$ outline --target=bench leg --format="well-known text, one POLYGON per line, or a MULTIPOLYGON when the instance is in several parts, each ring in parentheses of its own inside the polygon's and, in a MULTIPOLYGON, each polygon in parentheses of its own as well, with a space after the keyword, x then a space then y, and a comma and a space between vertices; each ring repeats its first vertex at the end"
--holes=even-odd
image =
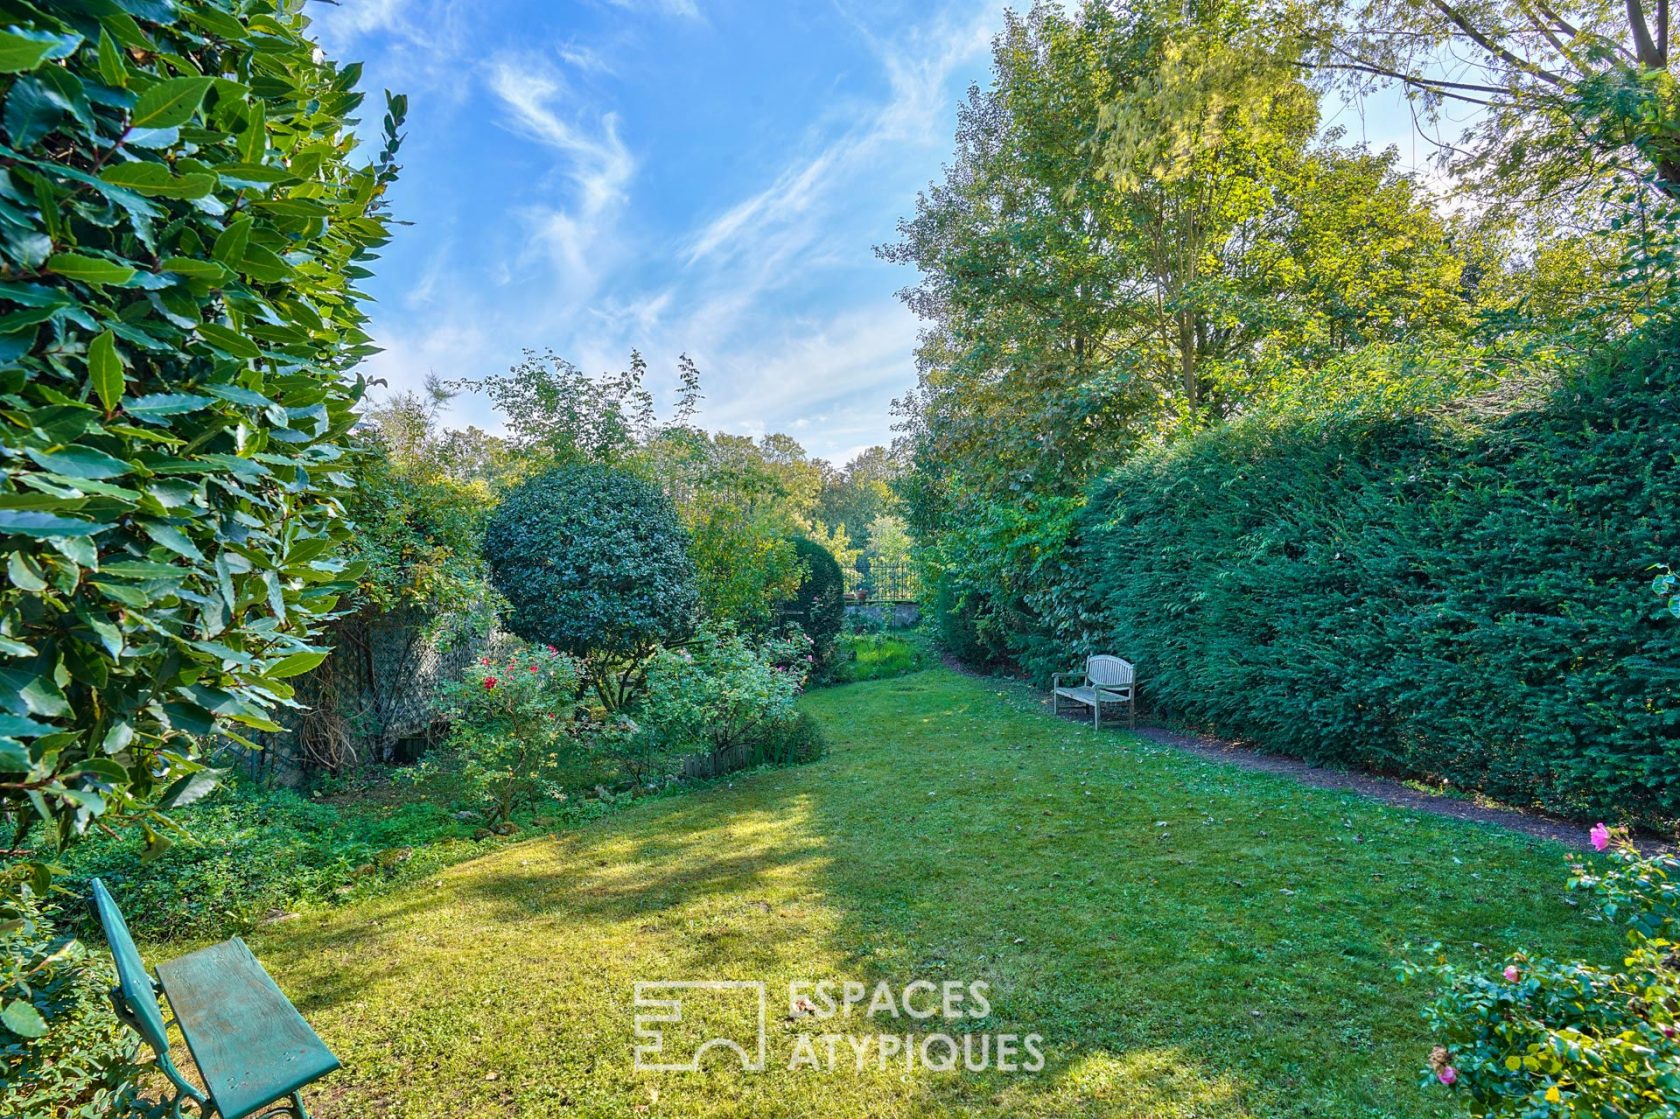
POLYGON ((1100 725, 1102 702, 1099 696, 1092 704, 1093 714, 1093 723, 1094 729, 1100 730, 1100 725))
POLYGON ((311 1119, 303 1103, 299 1092, 293 1092, 284 1103, 277 1102, 254 1114, 255 1119, 273 1119, 280 1116, 287 1116, 291 1119, 311 1119))

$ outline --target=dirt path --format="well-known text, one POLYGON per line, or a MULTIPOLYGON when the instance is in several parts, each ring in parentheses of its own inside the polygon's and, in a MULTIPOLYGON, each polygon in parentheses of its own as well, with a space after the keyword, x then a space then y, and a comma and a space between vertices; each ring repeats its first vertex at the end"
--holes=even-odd
POLYGON ((1138 736, 1199 756, 1250 770, 1284 775, 1314 787, 1351 792, 1409 810, 1497 826, 1578 849, 1591 849, 1586 825, 1504 808, 1488 807, 1454 797, 1420 792, 1396 780, 1317 766, 1300 760, 1274 755, 1223 740, 1156 727, 1137 727, 1138 736))
MULTIPOLYGON (((1245 745, 1201 735, 1152 726, 1139 726, 1134 732, 1145 739, 1201 757, 1253 771, 1284 775, 1309 786, 1356 793, 1403 809, 1498 826, 1533 837, 1555 841, 1576 849, 1589 850, 1588 825, 1506 808, 1491 807, 1452 797, 1421 792, 1395 780, 1356 772, 1322 767, 1297 759, 1267 753, 1245 745)), ((945 666, 969 676, 986 676, 946 656, 945 666)), ((1642 836, 1635 841, 1642 849, 1653 850, 1668 846, 1660 840, 1642 836)), ((1087 722, 1089 714, 1074 711, 1061 714, 1070 721, 1087 722)), ((1047 713, 1053 709, 1047 697, 1041 700, 1047 713)))

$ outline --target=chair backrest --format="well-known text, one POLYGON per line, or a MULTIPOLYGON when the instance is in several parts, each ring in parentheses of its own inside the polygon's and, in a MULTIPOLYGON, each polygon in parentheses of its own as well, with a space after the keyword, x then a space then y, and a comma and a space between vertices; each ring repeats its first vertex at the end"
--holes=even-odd
POLYGON ((1109 655, 1096 655, 1088 658, 1086 664, 1086 675, 1091 684, 1100 687, 1124 687, 1132 685, 1134 678, 1134 668, 1132 664, 1118 657, 1109 655))
POLYGON ((98 878, 91 882, 93 906, 102 926, 116 965, 120 992, 131 1019, 129 1023, 156 1052, 167 1055, 168 1047, 166 1028, 153 983, 136 948, 124 919, 113 898, 98 878))

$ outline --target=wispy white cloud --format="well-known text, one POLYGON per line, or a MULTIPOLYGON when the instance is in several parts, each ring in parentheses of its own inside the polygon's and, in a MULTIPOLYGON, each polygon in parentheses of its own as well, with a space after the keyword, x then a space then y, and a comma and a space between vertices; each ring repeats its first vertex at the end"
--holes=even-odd
POLYGON ((386 82, 411 94, 425 93, 455 105, 465 97, 469 84, 460 80, 462 66, 476 39, 475 22, 485 14, 479 0, 346 0, 340 4, 309 4, 312 29, 330 55, 345 60, 366 57, 377 45, 387 76, 401 80, 386 82))
MULTIPOLYGON (((472 101, 451 127, 486 121, 516 138, 514 168, 536 157, 537 173, 485 188, 496 212, 473 212, 469 192, 444 216, 430 214, 427 250, 409 257, 410 273, 376 313, 374 333, 389 349, 369 366, 397 389, 419 387, 427 371, 450 377, 481 376, 517 359, 519 346, 551 346, 591 372, 622 368, 633 345, 649 358, 656 388, 670 383, 677 353, 688 352, 700 364, 706 392, 702 422, 743 433, 790 429, 812 452, 840 460, 888 437, 890 401, 913 385, 917 320, 889 294, 907 279, 870 255, 949 149, 954 99, 1001 22, 995 0, 984 11, 906 20, 897 7, 852 42, 848 66, 861 63, 873 81, 874 96, 862 95, 852 70, 814 117, 792 122, 784 158, 761 167, 733 199, 662 225, 670 204, 656 122, 636 117, 628 129, 620 116, 645 111, 646 96, 614 101, 619 82, 634 80, 658 34, 673 44, 693 38, 682 22, 708 18, 692 0, 597 0, 664 21, 618 19, 618 28, 513 41, 489 12, 511 10, 488 0, 363 0, 362 11, 340 29, 386 45, 418 32, 400 28, 425 5, 468 3, 480 23, 453 48, 454 81, 472 101)), ((462 396, 449 406, 450 422, 498 426, 484 400, 462 396)))
POLYGON ((698 20, 702 18, 701 12, 694 0, 606 0, 614 7, 629 11, 642 12, 654 12, 666 15, 698 20))
POLYGON ((725 246, 749 227, 786 221, 809 212, 817 195, 825 189, 824 179, 833 166, 836 152, 831 148, 804 162, 787 168, 764 190, 744 200, 704 226, 694 240, 687 254, 687 260, 691 264, 725 246))
POLYGON ((637 164, 618 134, 618 116, 604 113, 592 125, 563 118, 554 103, 566 93, 564 81, 555 69, 545 62, 504 58, 493 61, 489 68, 489 87, 509 111, 509 123, 514 130, 555 150, 564 158, 560 173, 573 184, 573 196, 568 206, 530 206, 521 213, 532 244, 544 247, 568 290, 575 294, 591 292, 604 262, 601 252, 611 253, 610 235, 614 217, 622 208, 637 164))
MULTIPOLYGON (((735 370, 769 368, 773 374, 731 394, 751 401, 766 416, 794 407, 813 383, 842 394, 849 389, 873 390, 889 380, 901 393, 913 375, 914 319, 895 304, 861 313, 842 306, 828 319, 804 323, 806 341, 782 335, 783 324, 762 313, 778 289, 803 282, 826 265, 857 268, 867 259, 870 244, 891 234, 890 217, 871 227, 876 208, 858 206, 861 199, 883 198, 883 181, 904 166, 934 168, 949 139, 953 76, 985 55, 1001 20, 1001 3, 991 3, 981 12, 936 19, 927 26, 890 37, 859 29, 887 77, 887 96, 850 117, 853 122, 775 172, 769 183, 698 226, 684 250, 692 312, 684 324, 691 349, 735 370), (777 336, 780 350, 800 355, 797 361, 762 361, 766 354, 740 336, 753 329, 777 336), (850 255, 836 259, 831 246, 839 229, 853 242, 850 255)), ((713 412, 714 419, 745 422, 750 418, 731 405, 713 412)), ((881 430, 887 401, 882 397, 874 428, 881 430)))
POLYGON ((903 391, 918 330, 916 318, 896 301, 881 301, 847 309, 824 319, 790 322, 783 330, 765 335, 751 346, 723 354, 701 354, 703 371, 709 368, 729 378, 730 398, 708 406, 705 419, 729 429, 763 430, 787 423, 803 413, 844 411, 846 403, 867 403, 871 430, 880 430, 892 396, 903 391))
POLYGON ((616 68, 600 50, 594 47, 569 40, 555 48, 561 60, 578 72, 597 75, 609 75, 616 72, 616 68))

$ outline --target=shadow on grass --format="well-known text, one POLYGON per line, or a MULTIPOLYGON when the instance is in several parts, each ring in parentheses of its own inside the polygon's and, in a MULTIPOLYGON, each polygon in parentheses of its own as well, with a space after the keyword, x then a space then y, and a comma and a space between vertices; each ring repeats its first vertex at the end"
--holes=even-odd
POLYGON ((813 694, 806 705, 827 723, 835 753, 813 766, 757 774, 689 798, 653 802, 564 835, 507 848, 396 895, 264 930, 253 942, 347 1066, 321 1094, 333 1114, 620 1115, 1031 1116, 1430 1115, 1446 1103, 1413 1085, 1427 1042, 1416 1014, 1420 993, 1395 987, 1390 968, 1404 939, 1537 946, 1565 955, 1610 943, 1562 905, 1555 850, 1184 757, 1130 738, 1051 720, 1005 689, 940 671, 813 694), (632 1067, 635 981, 762 979, 770 992, 769 1068, 757 1074, 709 1063, 701 1073, 643 1074, 632 1067), (828 1032, 1041 1034, 1047 1065, 1040 1073, 947 1073, 853 1064, 848 1050, 832 1073, 786 1067, 798 1035, 828 1032), (988 983, 992 1013, 950 1025, 879 1017, 843 1022, 784 1018, 789 983, 823 981, 988 983))

